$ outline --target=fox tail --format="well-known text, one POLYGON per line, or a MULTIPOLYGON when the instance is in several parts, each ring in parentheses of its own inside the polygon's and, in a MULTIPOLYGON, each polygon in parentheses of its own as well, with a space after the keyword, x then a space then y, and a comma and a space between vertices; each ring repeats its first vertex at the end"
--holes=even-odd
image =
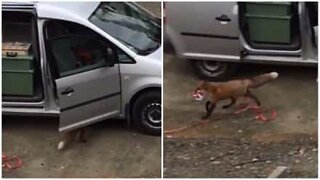
POLYGON ((272 72, 270 73, 262 74, 254 77, 250 79, 250 82, 248 88, 256 88, 261 86, 269 82, 278 78, 279 74, 276 72, 272 72))

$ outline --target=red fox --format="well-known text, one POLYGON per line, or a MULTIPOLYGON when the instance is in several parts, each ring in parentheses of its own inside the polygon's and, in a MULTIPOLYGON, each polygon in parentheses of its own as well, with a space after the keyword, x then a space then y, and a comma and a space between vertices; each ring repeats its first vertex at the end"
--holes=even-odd
POLYGON ((233 80, 225 82, 213 83, 202 81, 198 87, 195 90, 193 95, 196 100, 202 100, 204 93, 208 95, 209 99, 206 103, 206 114, 201 119, 205 119, 209 117, 212 113, 217 103, 222 100, 229 99, 231 100, 229 104, 223 106, 222 108, 228 108, 235 104, 238 97, 244 96, 250 98, 254 100, 258 106, 260 106, 260 102, 257 97, 252 94, 251 89, 259 87, 277 78, 280 75, 276 72, 268 73, 256 76, 252 78, 239 80, 233 80))

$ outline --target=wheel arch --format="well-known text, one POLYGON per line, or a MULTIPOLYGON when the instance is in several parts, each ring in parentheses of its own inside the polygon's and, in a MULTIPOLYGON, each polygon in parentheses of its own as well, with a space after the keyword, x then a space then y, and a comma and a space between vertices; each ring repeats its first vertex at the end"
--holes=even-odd
POLYGON ((137 99, 142 95, 147 92, 154 91, 159 91, 161 94, 161 87, 157 87, 153 86, 154 87, 146 87, 142 89, 141 89, 138 91, 130 98, 129 103, 127 103, 126 108, 126 115, 128 122, 129 125, 131 125, 132 121, 132 116, 133 106, 137 99))

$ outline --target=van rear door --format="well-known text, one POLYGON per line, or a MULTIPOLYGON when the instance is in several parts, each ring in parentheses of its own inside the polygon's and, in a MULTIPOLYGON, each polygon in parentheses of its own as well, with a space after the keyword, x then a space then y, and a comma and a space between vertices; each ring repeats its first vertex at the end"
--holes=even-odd
POLYGON ((180 41, 181 46, 178 53, 182 56, 189 58, 203 59, 228 60, 236 61, 240 60, 240 48, 238 14, 238 6, 237 2, 204 2, 190 3, 192 2, 184 3, 174 3, 168 2, 166 5, 166 23, 168 27, 179 33, 180 41))

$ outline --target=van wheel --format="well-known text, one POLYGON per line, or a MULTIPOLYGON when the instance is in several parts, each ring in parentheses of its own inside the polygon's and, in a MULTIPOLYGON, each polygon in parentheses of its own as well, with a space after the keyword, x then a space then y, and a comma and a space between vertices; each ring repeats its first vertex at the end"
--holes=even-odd
POLYGON ((132 115, 135 126, 144 132, 151 135, 161 135, 161 93, 158 91, 150 91, 146 93, 141 95, 135 102, 133 106, 133 111, 132 115))
POLYGON ((192 62, 195 72, 201 77, 199 78, 205 79, 211 81, 219 81, 224 80, 228 78, 233 75, 236 69, 236 65, 235 63, 225 62, 212 61, 200 60, 192 60, 192 62))

